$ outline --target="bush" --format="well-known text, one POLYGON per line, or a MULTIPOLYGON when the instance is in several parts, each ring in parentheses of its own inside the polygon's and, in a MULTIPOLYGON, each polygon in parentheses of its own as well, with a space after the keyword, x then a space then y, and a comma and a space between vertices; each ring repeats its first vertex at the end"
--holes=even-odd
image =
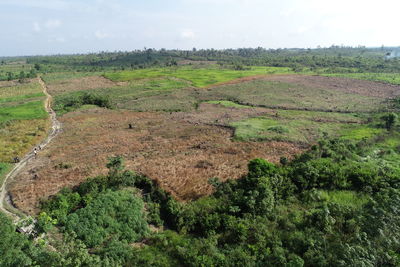
POLYGON ((54 109, 57 113, 62 114, 75 110, 79 108, 84 105, 95 105, 101 107, 112 109, 113 107, 112 103, 109 97, 105 95, 101 95, 90 92, 83 92, 78 93, 74 93, 62 95, 55 98, 55 102, 54 109))
POLYGON ((144 204, 142 200, 136 196, 130 191, 125 190, 116 192, 110 191, 106 191, 84 208, 78 210, 74 213, 68 215, 65 225, 67 231, 75 232, 80 239, 89 247, 94 247, 101 244, 106 240, 112 237, 119 240, 124 240, 128 242, 134 242, 144 237, 149 231, 144 210, 144 204))

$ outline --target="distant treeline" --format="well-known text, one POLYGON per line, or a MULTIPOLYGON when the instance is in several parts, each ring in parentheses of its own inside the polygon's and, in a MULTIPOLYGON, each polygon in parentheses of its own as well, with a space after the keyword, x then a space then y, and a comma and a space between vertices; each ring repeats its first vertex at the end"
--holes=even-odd
POLYGON ((332 46, 328 48, 304 49, 280 49, 250 48, 228 49, 220 50, 212 49, 172 50, 160 49, 160 50, 148 48, 127 52, 104 52, 89 54, 63 55, 47 56, 36 56, 26 58, 27 62, 31 64, 51 65, 57 69, 64 68, 74 70, 80 70, 129 69, 145 68, 159 66, 174 66, 185 60, 188 65, 192 61, 213 61, 222 65, 228 65, 241 66, 263 66, 290 67, 297 71, 301 71, 305 68, 315 71, 320 70, 326 72, 396 72, 400 71, 400 59, 385 60, 385 55, 394 49, 383 47, 377 48, 332 46))

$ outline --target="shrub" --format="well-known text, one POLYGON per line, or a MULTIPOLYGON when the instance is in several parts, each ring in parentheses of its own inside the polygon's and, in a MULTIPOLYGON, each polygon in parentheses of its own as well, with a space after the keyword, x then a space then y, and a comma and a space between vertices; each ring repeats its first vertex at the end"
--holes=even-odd
POLYGON ((101 244, 110 237, 129 242, 134 242, 140 239, 148 233, 148 226, 146 220, 146 216, 144 212, 144 204, 142 200, 133 195, 132 191, 124 190, 115 192, 109 191, 102 194, 88 205, 84 208, 78 210, 68 216, 65 224, 67 231, 75 232, 80 239, 89 247, 93 247, 101 244))

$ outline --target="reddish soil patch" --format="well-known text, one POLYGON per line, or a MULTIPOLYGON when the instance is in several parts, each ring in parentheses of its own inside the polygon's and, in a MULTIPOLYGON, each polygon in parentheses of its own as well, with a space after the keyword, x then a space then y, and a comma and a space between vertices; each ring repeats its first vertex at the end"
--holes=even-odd
POLYGON ((305 75, 273 75, 269 76, 264 76, 263 80, 277 81, 289 83, 293 83, 297 85, 301 85, 307 87, 326 89, 331 90, 335 90, 343 92, 357 94, 365 96, 383 98, 391 98, 400 95, 400 86, 377 82, 347 78, 339 77, 311 76, 305 75))
POLYGON ((56 95, 68 92, 85 90, 89 90, 101 88, 108 88, 117 86, 117 84, 103 77, 99 76, 88 76, 90 77, 85 77, 56 82, 47 84, 49 91, 50 95, 56 95))
MULTIPOLYGON (((178 114, 137 113, 126 111, 112 111, 100 109, 94 109, 89 111, 70 113, 60 119, 64 126, 64 132, 57 137, 49 147, 39 153, 38 159, 27 166, 23 172, 9 188, 16 206, 24 211, 32 214, 38 211, 39 200, 47 197, 56 193, 63 187, 77 185, 88 177, 106 173, 105 165, 109 156, 114 155, 123 155, 127 169, 142 173, 155 180, 165 189, 181 200, 190 200, 212 192, 212 188, 207 182, 210 177, 219 177, 223 180, 230 178, 239 178, 247 172, 247 164, 250 159, 261 157, 273 162, 277 162, 281 156, 290 157, 301 152, 305 149, 294 144, 279 142, 254 143, 250 142, 236 142, 231 140, 232 132, 226 128, 201 124, 197 125, 180 118, 178 114), (128 129, 129 122, 133 125, 135 129, 128 129), (65 168, 61 167, 60 163, 71 167, 65 168)), ((193 118, 203 121, 202 116, 193 118)))

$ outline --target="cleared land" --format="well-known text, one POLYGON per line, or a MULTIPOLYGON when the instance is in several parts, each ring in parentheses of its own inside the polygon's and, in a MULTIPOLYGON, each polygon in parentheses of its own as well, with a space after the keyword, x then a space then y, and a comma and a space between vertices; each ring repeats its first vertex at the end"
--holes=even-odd
POLYGON ((265 158, 273 162, 277 162, 281 156, 289 157, 302 151, 304 147, 294 144, 279 142, 260 143, 254 142, 236 142, 231 139, 232 131, 227 128, 189 123, 170 116, 170 114, 122 112, 99 109, 93 109, 89 111, 76 112, 64 115, 60 120, 64 125, 64 131, 49 148, 41 152, 37 161, 28 165, 23 174, 16 180, 11 192, 15 205, 23 210, 30 213, 36 211, 39 200, 57 192, 63 187, 77 185, 89 176, 106 173, 105 164, 109 155, 122 155, 126 160, 127 168, 144 174, 158 181, 162 187, 180 199, 185 200, 196 198, 211 192, 211 187, 207 182, 209 178, 219 177, 223 180, 230 178, 237 178, 246 173, 248 160, 257 157, 265 158), (128 123, 134 124, 134 129, 128 129, 128 123))
MULTIPOLYGON (((380 97, 363 95, 352 91, 352 87, 343 86, 338 82, 337 87, 333 89, 329 87, 324 88, 320 79, 325 79, 325 77, 310 78, 310 76, 300 76, 295 75, 291 76, 276 76, 240 83, 220 86, 213 88, 206 93, 206 99, 216 98, 223 99, 247 105, 253 105, 262 106, 270 108, 311 110, 316 111, 360 112, 365 112, 376 111, 385 107, 386 99, 380 97), (297 80, 302 80, 305 84, 295 81, 297 80)), ((382 88, 387 86, 381 83, 382 88)), ((400 87, 395 87, 398 92, 400 87)), ((340 80, 340 78, 335 79, 340 80)))
POLYGON ((232 69, 220 68, 216 66, 212 66, 205 68, 200 66, 198 67, 187 67, 165 68, 143 69, 144 70, 127 71, 111 73, 106 73, 104 76, 114 81, 127 81, 148 78, 173 77, 189 81, 196 87, 205 87, 216 84, 230 81, 236 79, 249 76, 270 74, 275 73, 291 73, 290 68, 270 67, 250 67, 247 69, 238 71, 232 69))
POLYGON ((397 95, 400 87, 365 81, 338 78, 297 75, 266 75, 266 68, 261 76, 256 73, 247 73, 248 77, 230 75, 231 70, 203 69, 188 70, 183 66, 168 77, 168 72, 144 70, 113 73, 113 82, 99 76, 56 74, 47 77, 51 92, 55 94, 55 106, 66 103, 78 94, 89 91, 110 98, 117 108, 125 111, 109 110, 87 106, 64 115, 60 119, 64 126, 64 131, 51 146, 40 153, 38 160, 29 164, 11 189, 14 203, 28 213, 36 212, 40 200, 58 192, 62 187, 77 185, 89 176, 103 174, 107 171, 104 166, 109 155, 122 155, 126 160, 127 168, 142 173, 155 180, 165 189, 181 200, 189 200, 211 193, 211 188, 207 182, 209 178, 218 177, 222 179, 237 178, 246 173, 247 161, 258 156, 276 163, 282 156, 290 157, 300 152, 325 134, 354 139, 371 138, 383 132, 370 121, 369 113, 386 107, 387 99, 397 95), (218 77, 211 82, 201 76, 211 72, 214 76, 219 70, 218 77), (132 124, 134 129, 128 129, 128 124, 132 124), (194 76, 197 70, 199 78, 194 76))

